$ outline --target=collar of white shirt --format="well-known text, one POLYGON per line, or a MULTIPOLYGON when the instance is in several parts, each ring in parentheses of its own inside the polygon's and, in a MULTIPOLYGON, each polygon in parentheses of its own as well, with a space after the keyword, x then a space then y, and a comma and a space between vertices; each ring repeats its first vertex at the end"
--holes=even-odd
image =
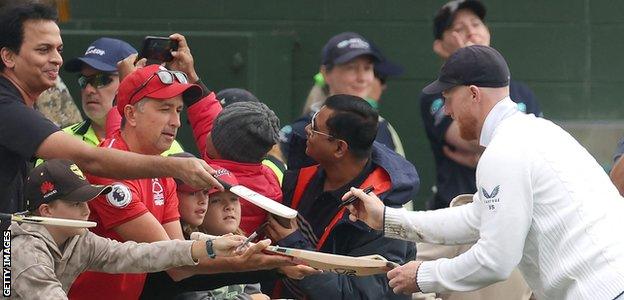
POLYGON ((494 132, 497 127, 501 121, 514 114, 518 112, 517 104, 511 100, 509 95, 498 102, 492 109, 488 114, 484 122, 480 136, 480 140, 479 142, 482 147, 487 147, 491 140, 494 132))

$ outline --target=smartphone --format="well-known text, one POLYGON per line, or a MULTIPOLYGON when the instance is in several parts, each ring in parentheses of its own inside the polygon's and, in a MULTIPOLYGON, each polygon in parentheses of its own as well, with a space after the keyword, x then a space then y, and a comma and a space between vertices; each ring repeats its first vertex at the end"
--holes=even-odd
POLYGON ((171 54, 172 51, 176 51, 178 48, 178 42, 167 37, 146 36, 143 42, 141 50, 139 54, 138 59, 145 58, 148 60, 148 64, 155 63, 169 62, 173 60, 173 56, 171 54))

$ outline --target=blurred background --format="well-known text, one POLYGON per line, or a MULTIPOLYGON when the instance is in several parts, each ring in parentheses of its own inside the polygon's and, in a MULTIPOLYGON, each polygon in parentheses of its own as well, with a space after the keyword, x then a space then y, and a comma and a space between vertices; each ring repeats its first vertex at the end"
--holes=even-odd
MULTIPOLYGON (((184 34, 189 42, 198 72, 205 83, 214 91, 231 87, 240 87, 250 90, 278 114, 283 126, 298 117, 315 75, 319 69, 321 48, 332 35, 345 31, 355 31, 374 41, 388 58, 404 67, 406 71, 401 77, 390 79, 381 103, 381 114, 391 122, 401 136, 408 159, 415 164, 421 177, 421 189, 414 203, 415 208, 421 208, 430 196, 435 174, 433 159, 420 116, 418 98, 423 85, 435 78, 442 62, 432 51, 432 20, 435 13, 446 1, 420 0, 396 0, 390 1, 368 0, 262 0, 194 0, 176 1, 154 0, 59 0, 65 60, 82 55, 86 47, 95 39, 103 36, 124 39, 138 49, 145 35, 167 36, 175 31, 184 34)), ((505 1, 484 1, 488 11, 485 19, 492 33, 492 46, 500 50, 509 63, 513 78, 523 81, 535 92, 546 117, 567 128, 608 171, 612 162, 611 156, 619 139, 624 135, 624 107, 620 107, 621 92, 624 81, 624 1, 595 0, 505 1)), ((61 73, 78 105, 80 97, 75 74, 61 73)), ((179 139, 188 151, 196 152, 190 131, 186 128, 181 131, 179 139)))

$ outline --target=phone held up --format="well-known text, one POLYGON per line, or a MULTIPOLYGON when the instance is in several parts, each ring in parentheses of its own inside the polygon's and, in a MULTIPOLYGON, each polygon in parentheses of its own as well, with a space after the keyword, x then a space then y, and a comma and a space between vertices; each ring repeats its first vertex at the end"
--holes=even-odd
POLYGON ((178 47, 178 42, 167 37, 146 36, 143 42, 141 50, 137 58, 137 61, 143 58, 147 58, 147 65, 154 64, 160 64, 172 61, 173 57, 171 54, 172 51, 177 51, 178 47))

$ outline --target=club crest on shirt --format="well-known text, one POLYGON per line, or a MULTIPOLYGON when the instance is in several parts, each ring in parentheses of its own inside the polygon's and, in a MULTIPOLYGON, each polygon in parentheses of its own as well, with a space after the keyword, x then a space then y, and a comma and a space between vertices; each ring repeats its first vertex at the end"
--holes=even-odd
POLYGON ((127 206, 131 202, 132 198, 132 194, 127 186, 121 183, 114 183, 112 186, 112 191, 106 195, 106 200, 107 198, 108 203, 115 207, 119 208, 123 208, 127 206))
POLYGON ((495 211, 499 202, 499 198, 495 197, 499 194, 500 189, 500 185, 497 185, 496 187, 492 189, 492 191, 488 193, 488 191, 483 187, 481 187, 481 191, 483 198, 483 202, 487 209, 491 211, 495 211))
POLYGON ((165 200, 163 190, 164 192, 164 190, 159 180, 154 178, 153 180, 152 178, 152 189, 154 205, 159 206, 165 205, 164 204, 165 200))

